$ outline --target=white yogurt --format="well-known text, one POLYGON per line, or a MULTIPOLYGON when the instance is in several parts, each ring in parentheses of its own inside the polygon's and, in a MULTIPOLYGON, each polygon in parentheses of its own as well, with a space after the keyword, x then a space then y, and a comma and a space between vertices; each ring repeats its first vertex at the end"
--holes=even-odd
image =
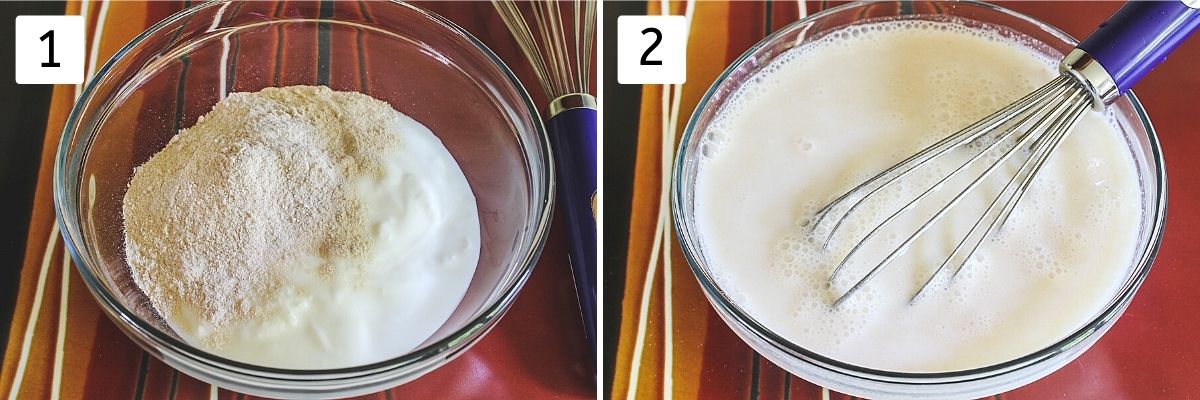
MULTIPOLYGON (((953 24, 909 21, 881 23, 847 29, 783 54, 732 95, 711 126, 695 185, 695 220, 705 254, 720 287, 741 307, 770 329, 801 346, 837 360, 871 368, 913 372, 953 371, 990 365, 1026 355, 1062 339, 1097 314, 1121 286, 1133 260, 1141 216, 1142 195, 1132 155, 1121 134, 1104 115, 1089 111, 1042 171, 1000 234, 988 239, 953 282, 945 274, 912 305, 909 298, 941 262, 1015 170, 1015 166, 986 184, 898 260, 836 309, 830 304, 884 255, 881 243, 853 261, 830 288, 825 280, 852 245, 874 225, 953 168, 949 161, 964 160, 962 151, 934 168, 929 168, 853 216, 825 252, 804 225, 817 209, 867 178, 942 137, 986 115, 1057 76, 1055 61, 995 32, 963 28, 953 24)), ((929 207, 902 219, 881 237, 893 247, 931 214, 929 207)))
POLYGON ((188 306, 183 304, 168 322, 185 340, 223 357, 247 363, 280 368, 317 369, 352 367, 386 360, 406 354, 420 345, 442 326, 461 301, 473 277, 480 253, 480 224, 474 196, 464 174, 447 149, 431 131, 417 121, 397 112, 398 121, 390 130, 403 138, 403 145, 389 157, 382 179, 358 178, 357 188, 374 229, 376 256, 368 265, 340 265, 338 260, 311 259, 310 265, 288 265, 279 279, 287 283, 258 307, 259 317, 240 322, 221 331, 222 343, 214 345, 205 340, 211 333, 195 318, 187 318, 188 306))

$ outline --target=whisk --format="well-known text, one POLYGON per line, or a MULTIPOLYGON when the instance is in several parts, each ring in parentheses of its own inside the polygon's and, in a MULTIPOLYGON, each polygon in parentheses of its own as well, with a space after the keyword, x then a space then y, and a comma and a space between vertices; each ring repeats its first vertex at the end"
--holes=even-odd
POLYGON ((854 257, 888 225, 925 202, 947 182, 966 171, 987 167, 856 282, 832 303, 836 307, 858 291, 882 270, 902 255, 917 240, 1014 156, 1021 153, 1020 166, 968 231, 913 296, 914 301, 944 271, 954 264, 952 280, 984 241, 1007 220, 1039 172, 1087 110, 1102 111, 1160 62, 1200 25, 1200 0, 1128 2, 1064 58, 1060 65, 1060 76, 1015 102, 922 150, 843 194, 817 212, 809 226, 816 235, 818 227, 833 224, 823 242, 825 249, 846 219, 866 201, 920 168, 956 149, 977 141, 981 143, 971 157, 882 221, 857 242, 829 276, 830 286, 854 257), (1001 154, 989 166, 987 154, 1001 154), (986 137, 994 141, 977 140, 986 137))
POLYGON ((542 0, 519 2, 504 0, 493 0, 493 4, 534 70, 548 98, 552 99, 547 111, 547 126, 556 162, 559 201, 565 211, 569 233, 569 254, 585 331, 591 349, 595 349, 596 297, 596 217, 594 204, 597 185, 596 154, 596 99, 588 93, 589 71, 595 34, 596 4, 594 0, 554 1, 542 0))

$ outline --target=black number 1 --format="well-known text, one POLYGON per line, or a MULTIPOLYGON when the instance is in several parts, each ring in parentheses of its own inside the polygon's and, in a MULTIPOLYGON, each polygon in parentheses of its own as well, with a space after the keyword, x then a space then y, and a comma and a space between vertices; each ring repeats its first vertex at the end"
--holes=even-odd
POLYGON ((40 41, 49 41, 48 58, 48 62, 41 63, 41 67, 59 67, 60 63, 54 61, 54 31, 50 30, 40 37, 40 41))
POLYGON ((648 33, 653 33, 655 36, 655 40, 646 50, 643 54, 640 61, 641 65, 662 65, 662 60, 649 60, 647 59, 650 54, 660 43, 662 39, 662 32, 656 28, 651 27, 643 30, 640 32, 644 35, 648 33))

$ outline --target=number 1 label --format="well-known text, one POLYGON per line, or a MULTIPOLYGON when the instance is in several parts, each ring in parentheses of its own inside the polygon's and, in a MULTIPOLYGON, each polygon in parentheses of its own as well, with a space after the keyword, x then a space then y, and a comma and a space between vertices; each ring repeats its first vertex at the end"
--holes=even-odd
POLYGON ((15 79, 18 84, 77 84, 83 82, 84 68, 84 41, 83 18, 79 16, 17 16, 15 26, 15 79))
POLYGON ((41 63, 42 67, 61 67, 61 64, 54 61, 54 30, 49 30, 43 35, 38 39, 45 41, 49 40, 48 51, 49 55, 48 56, 49 61, 41 63))
POLYGON ((686 82, 686 19, 682 16, 619 16, 618 20, 617 35, 617 74, 618 82, 622 84, 674 84, 686 82))

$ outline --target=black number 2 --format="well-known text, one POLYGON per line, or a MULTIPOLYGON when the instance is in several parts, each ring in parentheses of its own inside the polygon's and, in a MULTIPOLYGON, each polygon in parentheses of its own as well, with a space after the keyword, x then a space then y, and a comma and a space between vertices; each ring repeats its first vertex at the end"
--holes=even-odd
POLYGON ((40 41, 49 41, 48 56, 48 62, 41 63, 41 67, 60 67, 60 63, 54 61, 54 30, 50 30, 40 37, 40 41))
POLYGON ((662 35, 661 31, 654 27, 650 27, 643 30, 640 32, 644 35, 648 33, 653 33, 655 36, 654 42, 649 46, 643 54, 640 61, 641 65, 662 65, 662 60, 649 60, 647 59, 650 54, 660 43, 662 39, 662 35))

